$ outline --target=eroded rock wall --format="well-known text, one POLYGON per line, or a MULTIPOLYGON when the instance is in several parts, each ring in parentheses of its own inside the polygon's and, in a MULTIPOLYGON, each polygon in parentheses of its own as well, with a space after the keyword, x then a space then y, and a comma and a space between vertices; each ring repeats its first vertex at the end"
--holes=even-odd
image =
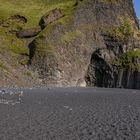
POLYGON ((74 9, 71 15, 66 15, 62 19, 54 22, 47 26, 37 38, 29 45, 30 53, 30 63, 33 70, 38 72, 43 83, 47 85, 70 86, 78 86, 82 85, 106 87, 118 87, 118 86, 134 88, 139 88, 139 78, 135 84, 128 81, 136 81, 130 79, 135 79, 135 75, 139 75, 139 72, 128 72, 131 78, 125 80, 125 85, 121 82, 126 72, 124 70, 121 79, 120 77, 120 71, 113 61, 119 58, 127 51, 136 47, 134 38, 132 34, 128 34, 123 30, 122 25, 126 20, 132 21, 131 25, 136 31, 138 28, 136 21, 136 17, 133 6, 132 0, 117 0, 112 1, 104 0, 84 0, 72 8, 74 9), (118 29, 122 34, 114 35, 114 29, 118 29))

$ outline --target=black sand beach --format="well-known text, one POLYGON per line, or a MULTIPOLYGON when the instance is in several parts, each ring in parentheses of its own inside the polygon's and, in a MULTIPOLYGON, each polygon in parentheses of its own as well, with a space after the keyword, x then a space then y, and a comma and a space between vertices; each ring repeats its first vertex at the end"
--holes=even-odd
POLYGON ((1 87, 0 94, 0 140, 140 140, 140 91, 136 90, 110 89, 86 88, 44 88, 20 89, 2 89, 1 87))

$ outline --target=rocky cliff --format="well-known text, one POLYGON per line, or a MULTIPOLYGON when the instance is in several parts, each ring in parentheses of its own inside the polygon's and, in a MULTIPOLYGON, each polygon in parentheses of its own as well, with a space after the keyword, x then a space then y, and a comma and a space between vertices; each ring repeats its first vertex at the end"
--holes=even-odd
MULTIPOLYGON (((87 84, 89 86, 114 87, 140 88, 139 77, 139 72, 130 68, 124 68, 117 64, 117 59, 121 59, 122 55, 128 51, 138 47, 136 42, 139 42, 134 38, 134 34, 137 32, 138 28, 132 2, 131 0, 127 1, 100 1, 93 0, 89 1, 80 2, 75 6, 72 14, 67 24, 58 21, 50 25, 43 32, 43 33, 32 42, 32 47, 35 48, 35 53, 32 59, 31 67, 39 72, 39 74, 43 80, 45 84, 68 85, 73 86, 87 84)), ((62 18, 65 22, 66 17, 62 18)))
POLYGON ((89 86, 110 87, 114 87, 135 88, 140 89, 140 36, 139 27, 133 6, 132 0, 71 0, 69 4, 66 6, 64 0, 57 1, 54 7, 45 13, 38 24, 37 32, 33 32, 33 28, 31 29, 32 33, 25 30, 18 32, 20 36, 24 37, 24 35, 28 37, 24 40, 28 40, 29 44, 28 46, 29 50, 29 61, 28 65, 32 72, 37 74, 39 79, 41 83, 46 85, 61 86, 89 86), (41 30, 38 27, 40 26, 41 30), (55 9, 57 10, 55 13, 55 9))

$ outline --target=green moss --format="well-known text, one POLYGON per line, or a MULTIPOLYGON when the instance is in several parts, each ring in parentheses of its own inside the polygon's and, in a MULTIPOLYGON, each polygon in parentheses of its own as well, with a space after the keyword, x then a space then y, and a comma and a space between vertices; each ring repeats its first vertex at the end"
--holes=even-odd
POLYGON ((110 27, 103 27, 98 30, 102 30, 101 31, 108 34, 118 40, 124 42, 128 40, 131 35, 132 38, 133 34, 132 26, 128 24, 124 25, 125 24, 118 26, 113 26, 109 28, 110 27))
POLYGON ((35 54, 41 57, 43 57, 47 55, 53 54, 54 50, 53 52, 54 48, 51 43, 47 43, 45 40, 44 36, 40 36, 35 40, 34 44, 35 46, 34 50, 35 48, 35 54))
POLYGON ((133 33, 133 31, 132 26, 128 23, 124 23, 124 24, 120 26, 117 28, 117 33, 118 31, 121 35, 122 33, 122 36, 127 37, 133 33))
POLYGON ((135 69, 140 71, 140 63, 139 63, 136 61, 139 57, 140 59, 140 50, 139 49, 133 50, 126 52, 128 53, 124 53, 122 57, 114 63, 124 68, 128 68, 135 69))
POLYGON ((0 48, 0 53, 1 55, 6 54, 10 57, 12 57, 13 52, 14 53, 16 54, 27 55, 29 54, 28 49, 26 46, 26 42, 25 40, 21 40, 17 38, 14 34, 10 34, 8 30, 9 29, 0 28, 0 35, 1 33, 0 40, 1 43, 0 48))
POLYGON ((10 48, 9 49, 13 52, 17 54, 25 55, 28 54, 28 48, 27 48, 23 46, 20 46, 12 45, 8 47, 10 48))
POLYGON ((68 43, 75 39, 76 39, 84 35, 80 30, 74 30, 76 31, 69 32, 65 32, 65 33, 61 38, 62 43, 68 43))
POLYGON ((29 60, 27 59, 22 59, 19 63, 22 65, 27 65, 29 60))
POLYGON ((32 72, 31 71, 27 71, 25 74, 26 76, 31 77, 32 77, 32 72))
POLYGON ((0 27, 0 35, 4 35, 6 31, 4 28, 0 27))

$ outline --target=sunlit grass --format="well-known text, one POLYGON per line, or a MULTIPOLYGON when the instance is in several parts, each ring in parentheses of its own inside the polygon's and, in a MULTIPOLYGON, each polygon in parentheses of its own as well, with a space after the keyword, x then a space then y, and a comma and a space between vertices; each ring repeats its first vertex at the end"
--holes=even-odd
POLYGON ((4 19, 7 18, 12 15, 19 14, 25 16, 28 20, 27 27, 34 26, 38 25, 38 23, 41 17, 46 13, 51 10, 55 8, 60 8, 67 12, 67 9, 72 6, 75 2, 75 0, 29 0, 31 1, 27 0, 0 0, 0 19, 4 19))

